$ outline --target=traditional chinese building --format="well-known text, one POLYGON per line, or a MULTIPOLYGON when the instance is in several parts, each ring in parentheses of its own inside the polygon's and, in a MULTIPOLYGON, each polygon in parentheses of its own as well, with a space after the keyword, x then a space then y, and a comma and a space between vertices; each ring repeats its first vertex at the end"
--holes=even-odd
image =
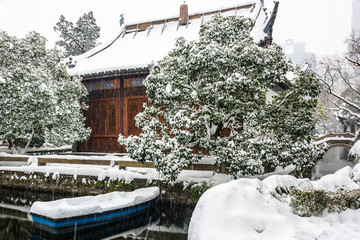
MULTIPOLYGON (((84 152, 125 152, 124 148, 117 141, 119 134, 126 136, 139 134, 140 130, 135 125, 134 117, 142 110, 142 105, 147 101, 146 92, 143 81, 149 73, 148 64, 161 59, 173 48, 176 39, 181 36, 188 40, 196 40, 202 23, 211 19, 213 15, 217 13, 227 16, 243 16, 253 19, 255 24, 252 30, 252 37, 262 46, 270 44, 272 40, 272 30, 279 2, 275 2, 271 13, 267 13, 261 0, 251 0, 234 6, 208 11, 189 14, 187 4, 180 6, 180 15, 173 17, 124 25, 114 39, 107 43, 100 45, 84 54, 70 59, 68 65, 70 74, 77 74, 81 76, 84 84, 89 91, 89 109, 86 114, 86 125, 92 128, 91 136, 87 141, 77 144, 77 151, 84 152)), ((269 94, 275 94, 271 89, 269 94)))

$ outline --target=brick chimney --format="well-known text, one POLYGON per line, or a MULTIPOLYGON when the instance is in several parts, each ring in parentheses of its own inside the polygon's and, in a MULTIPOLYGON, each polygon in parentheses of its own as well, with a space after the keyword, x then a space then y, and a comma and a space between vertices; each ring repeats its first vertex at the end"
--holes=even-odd
POLYGON ((184 5, 183 3, 180 7, 180 16, 179 21, 180 25, 186 25, 188 20, 188 6, 184 1, 184 5))

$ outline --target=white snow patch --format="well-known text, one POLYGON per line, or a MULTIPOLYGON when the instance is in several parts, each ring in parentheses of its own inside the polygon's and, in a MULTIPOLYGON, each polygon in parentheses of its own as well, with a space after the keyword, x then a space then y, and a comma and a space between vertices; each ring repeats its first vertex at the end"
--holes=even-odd
POLYGON ((166 86, 166 89, 165 89, 167 93, 170 93, 172 89, 172 87, 170 83, 169 82, 166 86))
POLYGON ((53 172, 52 179, 54 180, 58 179, 60 176, 59 172, 55 172, 54 174, 53 172))
POLYGON ((6 81, 1 75, 0 78, 0 83, 5 83, 6 81))
POLYGON ((350 189, 356 189, 360 187, 357 183, 355 183, 353 179, 354 173, 353 175, 353 170, 351 167, 347 166, 339 170, 333 174, 324 176, 320 179, 316 181, 313 182, 315 188, 319 188, 323 189, 327 191, 334 191, 339 188, 350 189))
POLYGON ((360 156, 360 141, 356 141, 351 149, 350 148, 349 156, 360 156))
POLYGON ((27 161, 27 163, 30 167, 30 165, 34 166, 38 166, 38 158, 33 156, 31 157, 29 157, 27 161))

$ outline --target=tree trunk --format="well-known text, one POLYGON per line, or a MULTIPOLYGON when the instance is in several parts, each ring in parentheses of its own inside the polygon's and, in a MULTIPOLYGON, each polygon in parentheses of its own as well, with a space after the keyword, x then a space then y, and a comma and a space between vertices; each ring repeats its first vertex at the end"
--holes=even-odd
POLYGON ((12 141, 9 139, 8 138, 9 148, 10 149, 12 154, 18 154, 18 152, 16 148, 16 144, 12 141))
POLYGON ((223 124, 221 121, 218 125, 214 134, 214 139, 218 139, 216 138, 220 137, 222 128, 223 128, 223 124))
POLYGON ((32 141, 32 139, 34 135, 34 129, 32 129, 32 132, 30 138, 27 143, 24 149, 20 150, 20 154, 26 154, 31 141, 32 141))

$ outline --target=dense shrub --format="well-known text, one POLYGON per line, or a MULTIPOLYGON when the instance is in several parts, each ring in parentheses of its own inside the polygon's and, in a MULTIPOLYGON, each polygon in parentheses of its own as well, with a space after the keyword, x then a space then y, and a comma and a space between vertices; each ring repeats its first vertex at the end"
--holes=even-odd
POLYGON ((354 209, 360 208, 360 189, 349 190, 341 189, 334 192, 326 191, 322 189, 306 188, 305 189, 293 188, 289 195, 291 199, 290 205, 295 213, 301 216, 318 216, 322 214, 326 209, 328 213, 335 212, 340 212, 345 210, 349 208, 354 209))

